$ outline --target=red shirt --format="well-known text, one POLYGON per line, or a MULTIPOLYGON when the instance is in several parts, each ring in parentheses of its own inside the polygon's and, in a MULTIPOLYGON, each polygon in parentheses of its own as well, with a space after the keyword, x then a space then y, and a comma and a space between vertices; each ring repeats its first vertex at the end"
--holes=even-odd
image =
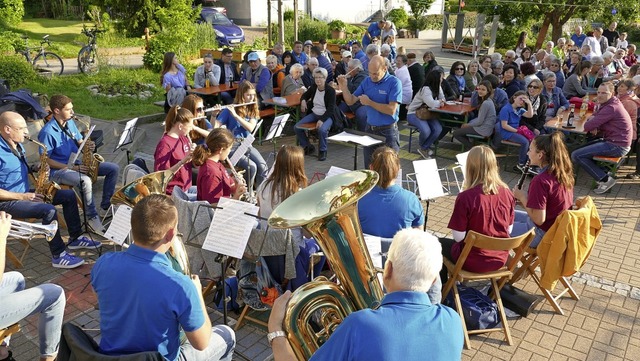
POLYGON ((527 207, 540 210, 543 209, 546 211, 546 218, 544 223, 538 227, 546 232, 553 224, 558 216, 564 211, 571 208, 573 201, 573 189, 568 190, 560 184, 555 176, 545 170, 533 178, 529 186, 528 193, 527 207))
MULTIPOLYGON (((510 190, 506 188, 500 188, 497 195, 487 195, 482 193, 482 185, 478 185, 470 189, 464 191, 457 196, 451 218, 448 227, 453 230, 464 232, 473 231, 489 236, 503 238, 509 238, 509 226, 514 223, 515 211, 515 198, 510 190)), ((499 269, 505 264, 508 257, 509 251, 499 251, 485 250, 474 247, 470 252, 462 268, 468 271, 481 273, 499 269)), ((451 256, 456 262, 464 247, 464 241, 454 243, 451 252, 451 256)))
MULTIPOLYGON (((169 169, 186 157, 190 149, 190 142, 188 138, 182 135, 178 138, 174 138, 165 134, 160 140, 156 148, 154 155, 155 162, 154 165, 154 171, 160 171, 169 169)), ((167 194, 171 196, 174 186, 178 186, 186 192, 192 186, 192 163, 186 163, 177 171, 173 178, 169 183, 166 190, 167 194)))
POLYGON ((208 159, 201 167, 200 165, 197 178, 197 200, 204 200, 210 203, 217 203, 221 197, 231 197, 235 186, 235 182, 228 174, 224 166, 219 162, 208 159))

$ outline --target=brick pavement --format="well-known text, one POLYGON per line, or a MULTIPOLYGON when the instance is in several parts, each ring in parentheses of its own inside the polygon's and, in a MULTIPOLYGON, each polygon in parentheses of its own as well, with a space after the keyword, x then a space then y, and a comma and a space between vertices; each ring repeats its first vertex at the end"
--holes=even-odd
MULTIPOLYGON (((639 191, 640 182, 621 179, 609 194, 601 196, 590 193, 590 178, 581 170, 575 192, 575 196, 592 195, 603 222, 604 228, 591 256, 580 275, 573 279, 581 301, 563 300, 561 304, 567 316, 555 315, 548 304, 542 303, 529 317, 510 321, 514 342, 512 347, 500 340, 500 333, 471 337, 474 350, 464 350, 463 360, 636 360, 640 358, 640 322, 637 314, 640 304, 640 276, 637 271, 640 260, 639 191)), ((49 281, 63 285, 67 293, 67 307, 65 319, 92 329, 91 334, 99 338, 98 324, 99 316, 91 286, 83 293, 79 293, 88 280, 83 276, 89 272, 96 256, 94 251, 82 252, 88 264, 76 270, 60 270, 51 268, 48 249, 43 240, 35 239, 31 242, 33 248, 25 259, 25 268, 21 271, 27 277, 29 286, 49 281)), ((262 328, 245 325, 238 332, 238 350, 252 360, 264 360, 270 353, 262 328)), ((324 173, 332 165, 349 169, 353 168, 353 149, 330 143, 327 162, 319 162, 315 157, 305 157, 307 174, 324 173)), ((428 230, 442 234, 448 234, 447 225, 457 190, 453 181, 450 185, 452 195, 442 197, 431 203, 428 220, 428 230)), ((23 331, 12 339, 12 347, 19 360, 35 359, 37 355, 37 334, 33 317, 23 324, 23 331)), ((163 129, 158 123, 143 124, 136 137, 136 144, 130 151, 152 154, 163 129)), ((411 161, 420 159, 418 155, 407 152, 408 130, 401 125, 401 163, 405 174, 413 171, 411 161)), ((440 168, 454 163, 439 156, 453 157, 459 149, 459 145, 449 144, 445 140, 437 158, 440 168)), ((102 154, 107 160, 124 161, 124 153, 111 153, 116 137, 107 137, 102 154)), ((509 185, 515 185, 518 177, 516 173, 501 171, 503 178, 509 185)), ((109 135, 117 125, 93 120, 109 135)), ((519 283, 525 290, 536 293, 535 283, 529 281, 519 283)), ((265 144, 257 147, 265 156, 273 150, 273 145, 265 144)), ((221 323, 221 314, 212 308, 210 314, 214 323, 221 323)), ((619 172, 620 178, 634 169, 625 164, 619 172)), ((292 135, 278 140, 279 144, 296 142, 292 135)), ((499 161, 508 163, 507 170, 515 163, 514 157, 499 161)), ((10 242, 10 248, 16 252, 20 247, 10 242)), ((112 251, 112 247, 104 246, 104 251, 112 251)), ((232 319, 238 317, 231 312, 232 319)))

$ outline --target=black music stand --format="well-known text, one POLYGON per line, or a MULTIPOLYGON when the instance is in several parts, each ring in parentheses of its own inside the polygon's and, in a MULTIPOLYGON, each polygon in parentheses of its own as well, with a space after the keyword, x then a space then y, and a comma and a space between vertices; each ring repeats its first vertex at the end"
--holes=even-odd
POLYGON ((132 144, 134 139, 137 128, 137 124, 138 118, 133 118, 127 122, 123 131, 120 136, 119 142, 117 144, 114 149, 114 154, 117 150, 125 151, 127 156, 127 164, 130 164, 131 157, 129 148, 126 148, 127 145, 132 144))

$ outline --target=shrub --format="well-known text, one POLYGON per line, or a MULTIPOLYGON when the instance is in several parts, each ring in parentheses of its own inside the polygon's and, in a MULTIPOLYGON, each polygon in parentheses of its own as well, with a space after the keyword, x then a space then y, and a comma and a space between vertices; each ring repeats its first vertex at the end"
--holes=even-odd
POLYGON ((398 29, 402 29, 407 27, 408 25, 408 20, 409 18, 407 12, 403 9, 405 8, 395 8, 397 9, 393 9, 387 14, 387 18, 392 21, 395 25, 397 30, 398 29))
POLYGON ((330 29, 332 31, 345 31, 346 29, 346 25, 343 21, 339 20, 334 20, 328 23, 329 30, 330 29))
POLYGON ((37 75, 31 64, 27 63, 24 57, 19 55, 0 56, 0 78, 8 80, 12 89, 16 89, 22 86, 27 82, 35 79, 37 75))
POLYGON ((16 26, 20 24, 24 15, 24 5, 22 0, 0 0, 0 25, 9 26, 16 26))
POLYGON ((20 35, 14 32, 10 31, 0 31, 0 54, 13 54, 16 50, 23 49, 24 45, 21 39, 20 40, 20 35))

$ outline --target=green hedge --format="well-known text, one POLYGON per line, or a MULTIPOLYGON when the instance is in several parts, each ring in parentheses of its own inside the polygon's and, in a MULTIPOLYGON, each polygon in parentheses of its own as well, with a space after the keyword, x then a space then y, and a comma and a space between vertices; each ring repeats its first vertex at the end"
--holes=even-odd
POLYGON ((0 79, 4 79, 8 80, 11 88, 16 89, 22 87, 28 82, 36 79, 37 75, 31 64, 27 63, 25 58, 21 55, 8 55, 6 56, 0 56, 0 79))

